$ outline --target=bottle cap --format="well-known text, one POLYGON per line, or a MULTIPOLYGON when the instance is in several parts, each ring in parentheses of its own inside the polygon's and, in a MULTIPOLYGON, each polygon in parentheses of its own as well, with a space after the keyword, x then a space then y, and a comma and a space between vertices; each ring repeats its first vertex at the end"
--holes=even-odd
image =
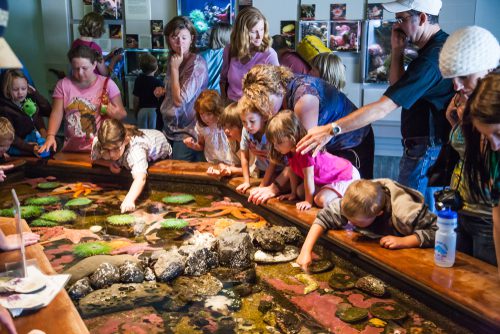
POLYGON ((450 210, 452 209, 447 208, 446 209, 438 211, 438 214, 437 212, 438 217, 445 219, 457 219, 457 212, 450 210))

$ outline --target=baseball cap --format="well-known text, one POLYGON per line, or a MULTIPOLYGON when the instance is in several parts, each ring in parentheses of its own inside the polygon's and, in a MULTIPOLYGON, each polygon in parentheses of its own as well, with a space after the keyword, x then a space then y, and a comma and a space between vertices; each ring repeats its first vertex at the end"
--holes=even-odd
POLYGON ((404 11, 414 10, 432 15, 439 15, 440 10, 442 6, 442 0, 398 0, 392 2, 384 3, 382 4, 385 9, 390 12, 395 13, 406 12, 404 11))
POLYGON ((7 0, 0 0, 0 68, 22 68, 23 66, 10 47, 4 37, 4 33, 7 26, 9 14, 7 0))

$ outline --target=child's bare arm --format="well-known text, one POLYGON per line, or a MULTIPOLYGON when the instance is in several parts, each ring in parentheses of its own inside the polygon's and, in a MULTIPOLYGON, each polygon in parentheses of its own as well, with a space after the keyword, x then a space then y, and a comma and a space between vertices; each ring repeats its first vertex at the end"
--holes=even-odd
POLYGON ((249 159, 249 149, 244 149, 246 150, 241 150, 241 158, 240 156, 241 161, 242 171, 244 182, 237 187, 236 190, 241 193, 245 193, 250 187, 250 182, 249 159))
POLYGON ((298 177, 290 168, 289 177, 291 191, 289 194, 285 194, 278 197, 279 200, 294 200, 297 198, 297 194, 298 182, 299 182, 298 177))
POLYGON ((135 210, 135 202, 141 193, 143 189, 146 182, 146 174, 142 173, 137 174, 132 176, 134 180, 127 194, 121 205, 121 212, 123 213, 135 210))
POLYGON ((312 207, 313 203, 315 190, 314 175, 314 166, 310 166, 303 169, 304 177, 304 183, 305 201, 304 201, 297 203, 297 208, 300 210, 308 210, 312 207))
POLYGON ((265 187, 271 184, 271 179, 276 169, 276 164, 272 162, 270 162, 269 165, 266 170, 263 178, 260 184, 260 187, 265 187))

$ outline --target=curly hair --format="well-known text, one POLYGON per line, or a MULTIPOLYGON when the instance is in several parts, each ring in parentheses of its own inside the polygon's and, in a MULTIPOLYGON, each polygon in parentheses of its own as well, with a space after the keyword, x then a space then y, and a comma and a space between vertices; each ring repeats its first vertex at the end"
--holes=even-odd
POLYGON ((268 50, 272 43, 272 40, 269 35, 269 25, 264 15, 255 7, 249 6, 240 11, 237 16, 235 22, 234 27, 231 33, 230 44, 230 53, 231 57, 235 57, 239 60, 251 57, 250 42, 250 36, 249 38, 250 31, 261 19, 264 23, 264 35, 262 40, 262 44, 255 50, 261 52, 268 50))
POLYGON ((3 144, 8 142, 12 143, 14 141, 15 135, 15 131, 11 123, 8 119, 4 117, 0 117, 0 144, 3 144))
POLYGON ((196 118, 198 122, 201 126, 205 127, 208 125, 202 120, 201 113, 210 113, 216 116, 217 120, 224 111, 224 105, 221 97, 216 90, 203 90, 198 97, 195 102, 194 107, 196 114, 196 118))
POLYGON ((104 17, 99 14, 94 12, 90 12, 83 17, 79 24, 78 29, 81 36, 85 37, 100 38, 105 32, 104 24, 105 26, 104 17))
POLYGON ((190 32, 192 40, 191 42, 190 49, 191 52, 195 52, 196 48, 195 46, 197 34, 196 30, 194 26, 189 18, 184 16, 176 16, 170 20, 167 24, 164 29, 164 36, 165 36, 168 48, 172 53, 173 51, 169 41, 170 36, 178 34, 181 29, 186 29, 190 32))
POLYGON ((500 124, 500 72, 497 71, 489 74, 480 81, 470 98, 464 111, 462 129, 465 140, 465 157, 463 174, 468 185, 472 196, 476 200, 487 200, 491 193, 491 173, 490 168, 493 151, 489 143, 473 125, 473 120, 486 124, 500 124))
POLYGON ((125 141, 126 137, 141 136, 145 134, 134 125, 124 124, 120 121, 115 119, 106 119, 101 126, 98 131, 97 136, 99 144, 99 149, 105 146, 113 146, 118 147, 125 141))
POLYGON ((267 125, 266 132, 266 137, 271 146, 269 155, 271 160, 272 161, 278 164, 282 163, 284 157, 280 152, 275 149, 275 144, 280 144, 285 138, 289 139, 294 147, 307 133, 307 131, 293 111, 289 110, 282 110, 270 119, 267 125))

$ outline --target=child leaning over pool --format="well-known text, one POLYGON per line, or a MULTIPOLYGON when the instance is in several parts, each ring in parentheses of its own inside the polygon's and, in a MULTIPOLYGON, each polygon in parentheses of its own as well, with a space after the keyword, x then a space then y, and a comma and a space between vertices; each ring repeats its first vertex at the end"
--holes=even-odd
MULTIPOLYGON (((206 174, 213 176, 242 176, 240 141, 241 141, 243 125, 241 120, 237 102, 232 102, 227 106, 219 117, 218 123, 223 130, 228 140, 231 159, 231 164, 220 163, 215 167, 209 167, 206 174)), ((253 177, 258 177, 255 173, 255 157, 250 151, 250 160, 249 164, 250 174, 253 177)))
POLYGON ((171 155, 172 149, 164 134, 158 130, 148 129, 139 130, 136 126, 122 124, 120 121, 113 119, 107 119, 103 123, 97 134, 93 141, 91 156, 92 161, 96 162, 101 165, 108 166, 113 173, 119 173, 122 167, 130 170, 134 181, 121 205, 121 213, 135 210, 135 201, 141 193, 144 187, 146 180, 148 166, 148 162, 164 159, 171 155), (99 161, 101 159, 111 161, 111 163, 99 161))
POLYGON ((436 217, 428 208, 421 193, 389 179, 376 179, 372 180, 356 180, 347 189, 343 198, 336 199, 319 212, 309 231, 296 262, 305 270, 311 262, 313 246, 324 231, 330 229, 341 229, 349 222, 356 227, 368 230, 379 235, 385 235, 380 240, 381 247, 393 249, 420 247, 430 247, 434 246, 435 231, 437 230, 436 217))

